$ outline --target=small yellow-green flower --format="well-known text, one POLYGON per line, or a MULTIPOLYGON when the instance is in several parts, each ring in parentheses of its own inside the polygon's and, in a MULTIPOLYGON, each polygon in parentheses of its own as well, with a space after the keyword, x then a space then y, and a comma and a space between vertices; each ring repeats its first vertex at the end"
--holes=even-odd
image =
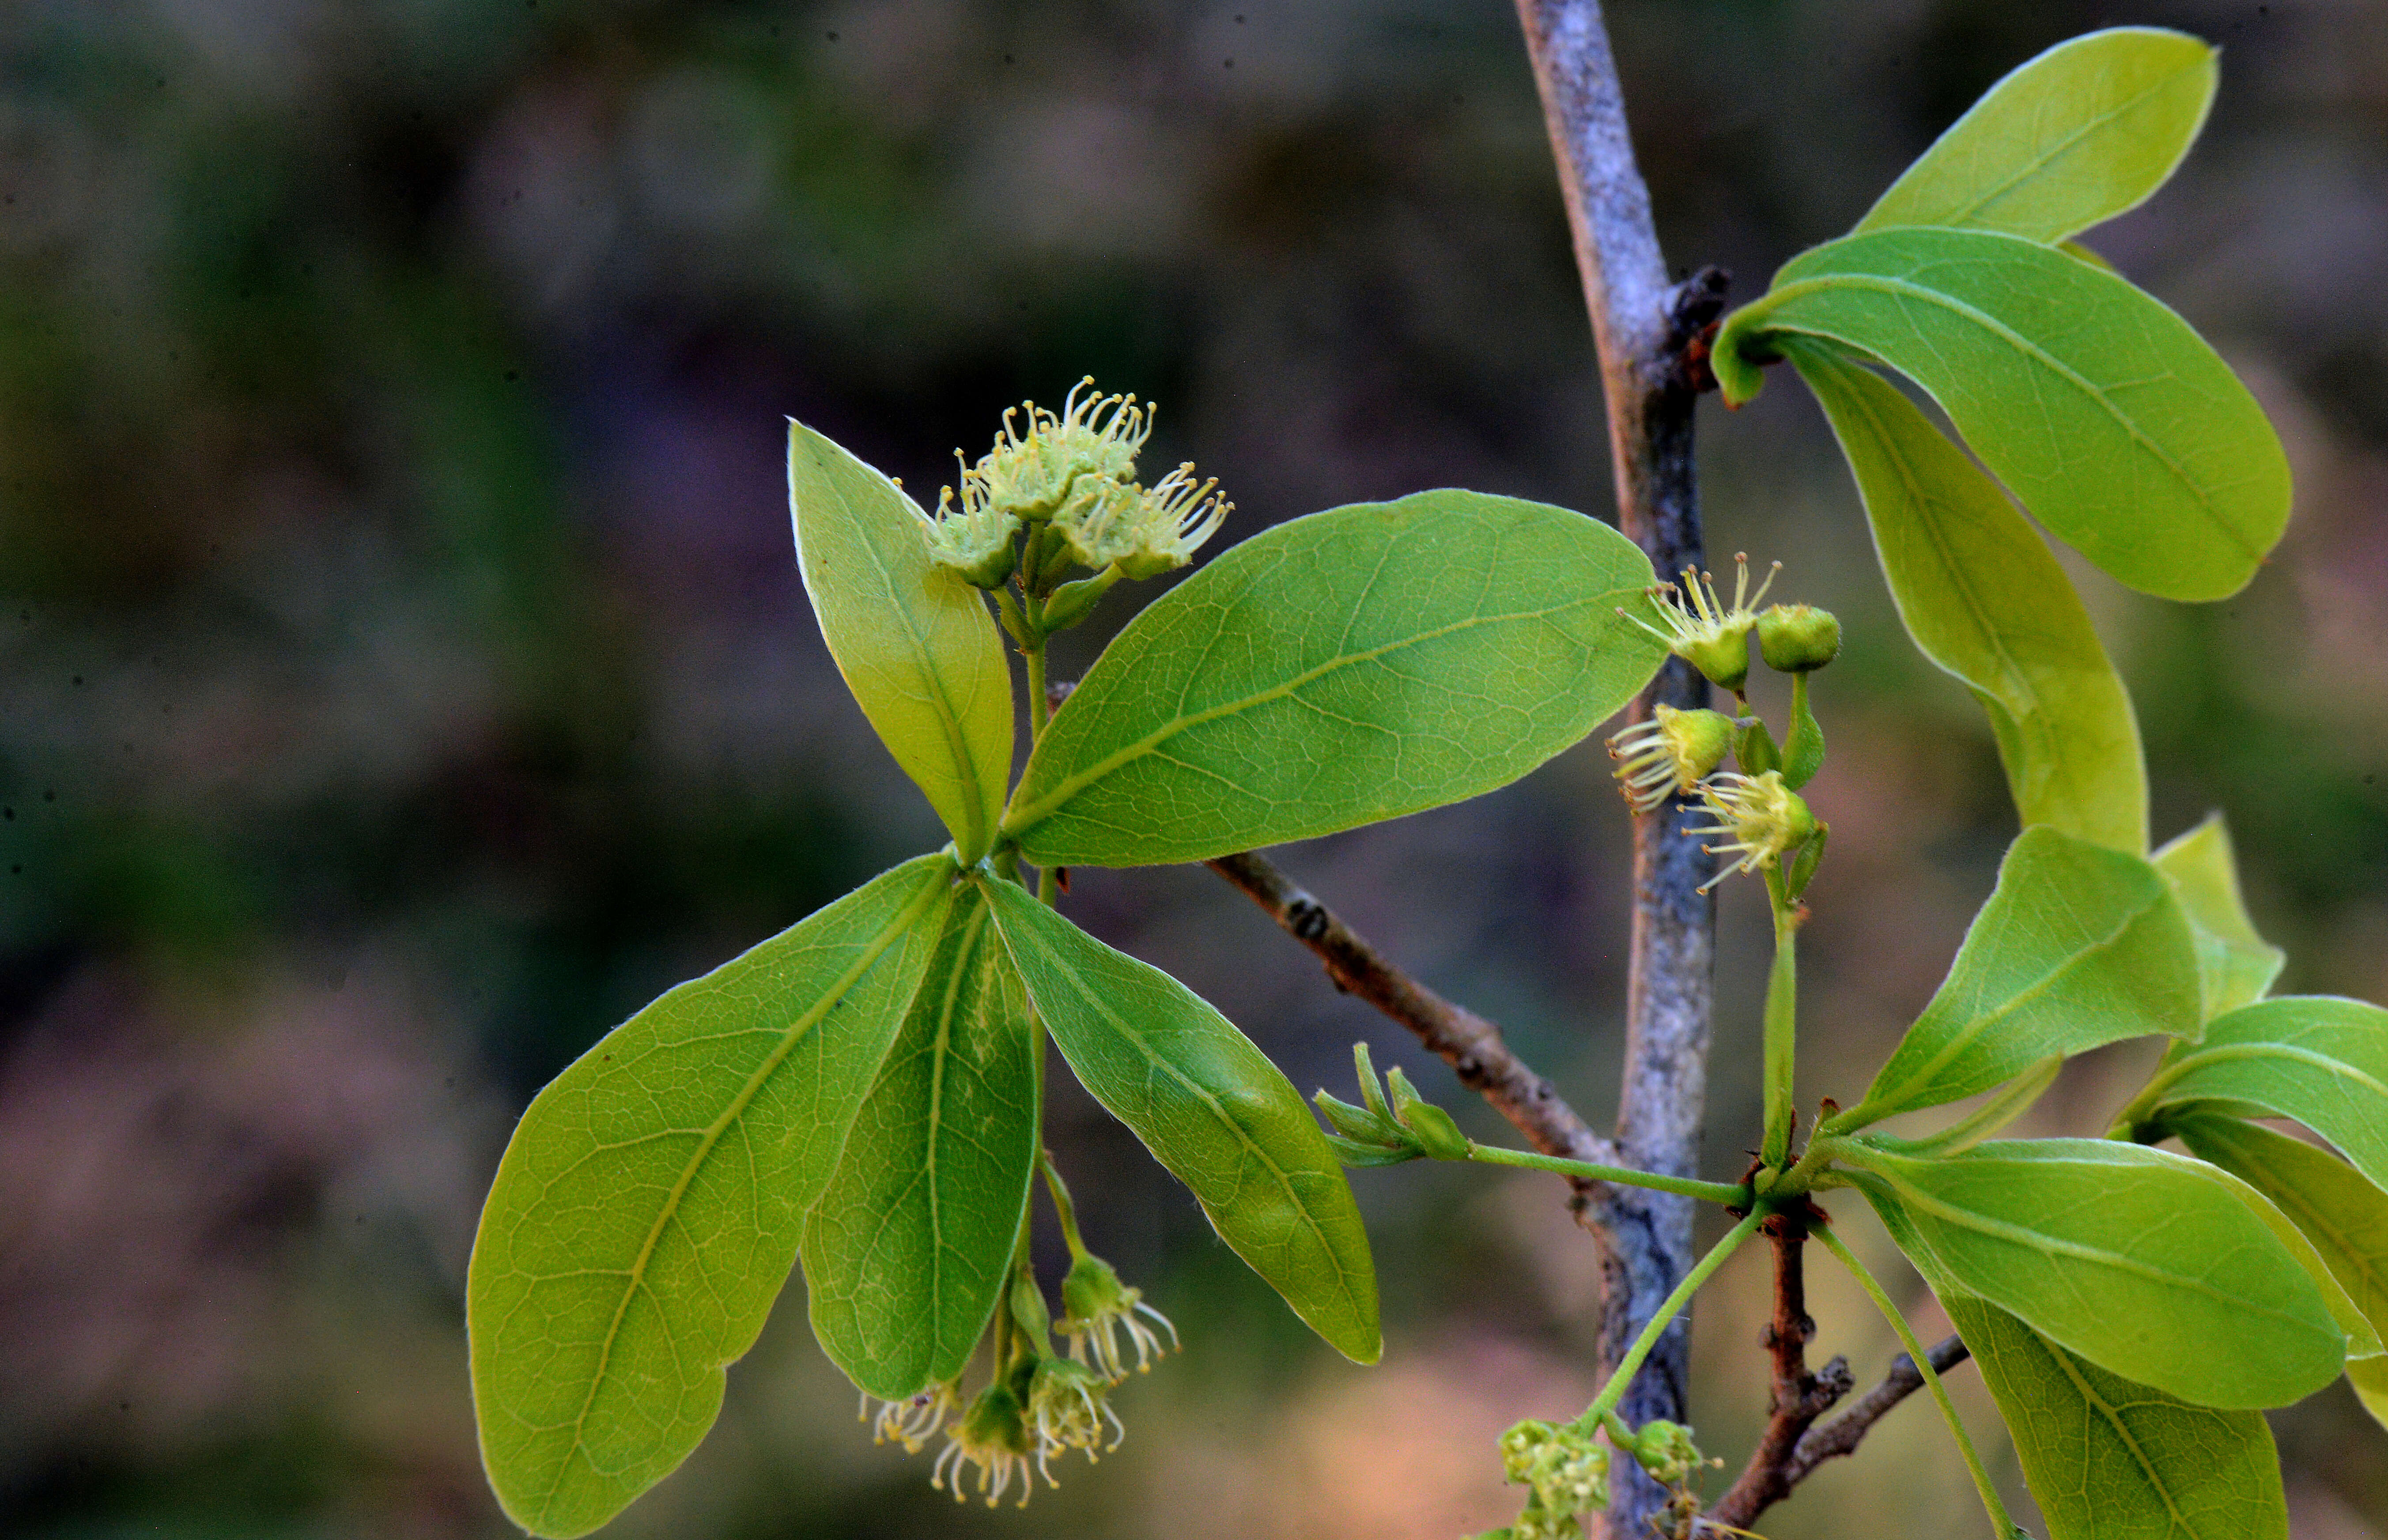
POLYGON ((1021 1488, 1020 1504, 1024 1507, 1035 1487, 1029 1466, 1033 1448, 1018 1396, 1000 1380, 979 1394, 957 1425, 946 1430, 947 1445, 940 1453, 933 1470, 933 1487, 951 1490, 957 1502, 965 1501, 963 1466, 973 1465, 979 1469, 974 1489, 992 1507, 997 1506, 1017 1481, 1021 1488))
POLYGON ((1158 1334, 1142 1317, 1148 1317, 1169 1332, 1171 1349, 1179 1345, 1176 1330, 1165 1316, 1143 1301, 1140 1290, 1123 1284, 1113 1268, 1100 1258, 1087 1254, 1075 1260, 1062 1285, 1063 1317, 1054 1325, 1070 1338, 1072 1355, 1115 1382, 1129 1372, 1118 1338, 1124 1331, 1136 1356, 1135 1369, 1148 1371, 1152 1358, 1165 1354, 1158 1334))
POLYGON ((1682 710, 1659 703, 1649 719, 1626 729, 1610 739, 1609 755, 1620 762, 1614 774, 1625 797, 1637 812, 1649 813, 1677 792, 1690 793, 1699 782, 1718 769, 1732 747, 1734 723, 1721 712, 1706 709, 1682 710))
POLYGON ((1022 525, 1018 515, 989 502, 975 473, 965 466, 961 474, 961 500, 957 506, 952 488, 942 489, 936 514, 925 516, 925 535, 933 560, 956 571, 978 588, 998 589, 1010 576, 1018 555, 1013 537, 1022 525))
POLYGON ((1097 1460, 1099 1446, 1103 1453, 1117 1448, 1125 1432, 1108 1398, 1111 1382, 1087 1366, 1071 1359, 1048 1357, 1039 1360, 1031 1381, 1026 1416, 1029 1432, 1035 1440, 1037 1469, 1050 1485, 1057 1485, 1047 1465, 1050 1457, 1075 1448, 1083 1451, 1091 1464, 1097 1460))
POLYGON ((1749 667, 1747 637, 1758 620, 1754 608, 1770 587, 1782 564, 1775 562, 1755 594, 1750 593, 1747 554, 1735 554, 1736 576, 1733 604, 1723 605, 1711 576, 1684 568, 1680 584, 1666 584, 1649 592, 1662 626, 1653 626, 1620 609, 1636 625, 1666 644, 1672 653, 1690 662, 1716 685, 1738 693, 1746 681, 1749 667))
POLYGON ((1780 771, 1769 770, 1755 778, 1731 771, 1712 777, 1699 787, 1705 809, 1720 821, 1711 826, 1685 828, 1688 834, 1732 835, 1731 843, 1703 847, 1711 853, 1735 857, 1701 888, 1704 892, 1735 872, 1747 872, 1777 864, 1785 854, 1798 848, 1816 834, 1818 825, 1803 799, 1785 785, 1780 771))
POLYGON ((1080 481, 1102 478, 1123 487, 1135 481, 1135 459, 1151 431, 1152 409, 1137 403, 1133 395, 1080 395, 1094 384, 1090 375, 1072 388, 1059 414, 1028 402, 1004 414, 1004 426, 990 452, 964 475, 975 483, 987 504, 1031 524, 1052 518, 1077 494, 1080 481), (1013 410, 1024 411, 1028 422, 1024 433, 1013 419, 1013 410))
MULTIPOLYGON (((900 1443, 908 1454, 918 1454, 928 1439, 935 1434, 952 1413, 959 1409, 959 1399, 953 1382, 935 1384, 906 1399, 880 1402, 874 1428, 874 1443, 900 1443)), ((870 1408, 873 1398, 865 1393, 858 1420, 872 1420, 870 1408)))

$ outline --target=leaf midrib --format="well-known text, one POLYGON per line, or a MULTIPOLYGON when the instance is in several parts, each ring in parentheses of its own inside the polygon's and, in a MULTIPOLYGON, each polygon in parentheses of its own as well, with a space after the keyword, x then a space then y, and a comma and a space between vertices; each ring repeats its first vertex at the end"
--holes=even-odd
MULTIPOLYGON (((1770 293, 1762 302, 1769 321, 1794 299, 1836 286, 1881 293, 1933 306, 1984 327, 2096 404, 2137 445, 2188 491, 2195 506, 2226 540, 2253 561, 2261 560, 2262 553, 2216 511, 2206 490, 2096 385, 2069 365, 1992 315, 1948 293, 1905 278, 1841 270, 1797 281, 1770 293)), ((1804 330, 1861 348, 1869 345, 1810 323, 1804 325, 1781 325, 1783 330, 1804 330)), ((2037 250, 2049 248, 2026 241, 2037 250)))
POLYGON ((941 873, 934 870, 922 874, 922 887, 865 947, 856 959, 789 1027, 715 1121, 706 1129, 669 1192, 629 1270, 622 1293, 600 1343, 597 1364, 582 1404, 572 1420, 572 1440, 557 1462, 555 1477, 541 1499, 542 1510, 554 1500, 571 1469, 573 1457, 582 1453, 585 1421, 606 1381, 610 1358, 630 1303, 644 1283, 644 1272, 665 1230, 676 1215, 683 1197, 724 1133, 736 1122, 807 1033, 850 991, 896 940, 908 933, 933 902, 952 891, 940 882, 941 873))
MULTIPOLYGON (((1956 1205, 1901 1177, 1888 1161, 1881 1161, 1868 1169, 1899 1190, 1903 1204, 1935 1215, 1946 1223, 2043 1254, 2063 1254, 2083 1262, 2108 1266, 2160 1283, 2204 1294, 2222 1305, 2266 1316, 2297 1327, 2308 1324, 2294 1315, 2259 1305, 2243 1296, 2225 1293, 2209 1281, 2166 1270, 2123 1254, 2042 1232, 1956 1205)), ((2057 1163, 2034 1162, 2035 1166, 2057 1163)))
POLYGON ((1419 632, 1378 647, 1340 654, 1280 683, 1238 699, 1180 716, 1075 774, 1061 779, 1048 794, 1013 808, 1001 819, 1001 834, 1015 839, 1059 810, 1080 792, 1150 754, 1185 731, 1287 697, 1319 679, 1344 668, 1377 660, 1413 647, 1483 626, 1545 619, 1598 604, 1619 591, 1610 591, 1540 609, 1470 617, 1419 632))
MULTIPOLYGON (((2040 1342, 2089 1406, 2105 1420, 2162 1501, 2175 1527, 2193 1536, 2198 1533, 2141 1447, 2140 1442, 2124 1425, 2119 1410, 2099 1394, 2078 1369, 2069 1351, 2044 1336, 2040 1342)), ((2036 1336, 2041 1335, 2018 1318, 2018 1323, 2036 1336)))
POLYGON ((1088 1005, 1142 1056, 1149 1067, 1161 1069, 1208 1110, 1215 1120, 1231 1132, 1245 1152, 1269 1173, 1325 1253, 1336 1275, 1341 1294, 1347 1302, 1353 1299, 1351 1277, 1336 1249, 1283 1168, 1251 1137, 1242 1126, 1227 1114, 1213 1093, 1151 1048, 1147 1039, 1109 1006, 1032 926, 1000 926, 1006 944, 1012 944, 1015 932, 1035 947, 1088 1005))
MULTIPOLYGON (((2174 84, 2186 69, 2175 69, 2150 86, 2107 112, 2090 120, 2042 155, 2025 165, 2005 182, 1988 190, 1973 202, 1931 223, 1959 227, 1997 228, 1992 226, 1969 226, 1963 223, 1988 204, 2009 192, 2026 179, 2039 172, 2088 135, 2127 114, 2139 110, 2151 98, 2174 84)), ((1883 228, 1868 223, 1860 229, 1883 228)), ((2178 154, 2171 164, 2178 165, 2181 157, 2178 154)), ((2078 230, 2055 237, 2063 239, 2078 230)))
MULTIPOLYGON (((2021 663, 2009 652, 2003 635, 1950 549, 1937 519, 1918 518, 1950 585, 1962 596, 1968 613, 2024 704, 2020 707, 2001 694, 2001 704, 2019 719, 2040 710, 2038 694, 2021 663)), ((1886 457, 1892 461, 1914 504, 1922 507, 1929 502, 1915 463, 1901 450, 1863 388, 1843 390, 1843 397, 1862 413, 1886 457)), ((1829 369, 1868 373, 1859 365, 1812 350, 1810 356, 1824 356, 1829 369)), ((1970 684, 1975 682, 1958 670, 1950 669, 1970 684)))
POLYGON ((982 852, 987 843, 988 782, 971 753, 968 737, 935 662, 934 650, 916 627, 910 606, 903 603, 894 577, 870 533, 868 522, 856 516, 854 504, 816 452, 812 460, 824 486, 839 502, 888 599, 881 612, 896 618, 900 625, 920 677, 927 683, 926 699, 935 716, 953 763, 953 774, 963 803, 964 832, 972 852, 982 852))
POLYGON ((2027 988, 2010 997, 1995 1010, 1970 1019, 1927 1063, 1899 1085, 1880 1095, 1870 1093, 1865 1101, 1905 1105, 1898 1099, 1916 1092, 1919 1087, 1928 1088, 1931 1081, 1950 1061, 1995 1025, 2027 1005, 2044 998, 2064 979, 2095 958, 2115 948, 2146 914, 2160 903, 2164 895, 2160 890, 2136 908, 2125 912, 2115 929, 2071 954, 2027 988))
POLYGON ((2217 1064, 2245 1061, 2283 1060, 2318 1068, 2333 1077, 2350 1080, 2387 1101, 2388 1085, 2346 1061, 2296 1044, 2255 1042, 2210 1044, 2166 1067, 2142 1095, 2158 1095, 2175 1088, 2195 1071, 2217 1064))

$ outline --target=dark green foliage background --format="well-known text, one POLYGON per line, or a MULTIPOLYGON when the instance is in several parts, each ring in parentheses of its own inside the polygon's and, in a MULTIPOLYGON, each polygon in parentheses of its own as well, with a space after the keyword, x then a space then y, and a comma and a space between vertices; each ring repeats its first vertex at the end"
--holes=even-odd
MULTIPOLYGON (((472 1446, 458 1300, 474 1211, 514 1113, 574 1052, 641 1003, 943 837, 839 685, 796 581, 780 461, 790 413, 927 491, 1022 394, 1054 400, 1082 372, 1163 402, 1152 465, 1197 455, 1239 503, 1228 539, 1315 508, 1453 484, 1606 511, 1598 396, 1545 143, 1510 9, 1491 0, 1110 6, 924 0, 850 6, 341 0, 100 6, 49 0, 0 10, 0 1530, 30 1535, 500 1535, 472 1446)), ((2185 26, 2225 45, 2215 121, 2171 187, 2091 241, 2218 344, 2275 416, 2300 479, 2289 540, 2243 595, 2194 610, 2131 596, 2065 556, 2141 709, 2160 838, 2226 808, 2260 923, 2293 957, 2283 989, 2388 998, 2388 36, 2356 6, 1623 0, 1612 17, 1668 249, 1734 268, 1746 299, 1792 251, 1837 232, 1990 79, 2057 38, 2121 20, 2185 26)), ((1308 1337, 1117 1126, 1066 1091, 1055 1136, 1095 1243, 1178 1319, 1193 1352, 1122 1392, 1129 1445, 1021 1517, 955 1511, 856 1425, 791 1296, 731 1385, 723 1426, 686 1470, 622 1521, 622 1534, 1443 1535, 1501 1519, 1494 1431, 1587 1394, 1591 1257, 1545 1181, 1439 1169, 1358 1175, 1385 1278, 1386 1367, 1358 1371, 1308 1337)), ((1819 690, 1835 755, 1810 793, 1835 835, 1805 940, 1811 1098, 1853 1096, 1932 989, 1992 879, 2012 816, 1979 710, 1900 635, 1827 428, 1801 390, 1704 425, 1713 551, 1789 560, 1791 596, 1834 606, 1850 642, 1819 690)), ((1484 801, 1289 852, 1287 865, 1433 982, 1490 1012, 1596 1116, 1619 1050, 1625 822, 1593 746, 1484 801)), ((1085 872, 1066 907, 1104 938, 1181 974, 1309 1085, 1348 1089, 1348 1042, 1365 1032, 1446 1103, 1462 1099, 1220 885, 1194 872, 1085 872)), ((1769 1535, 1975 1533, 1940 1432, 1919 1408, 1766 1521, 1769 1535)), ((2342 1387, 2276 1418, 2301 1537, 2388 1525, 2388 1450, 2342 1387)), ((1762 905, 1729 890, 1711 1173, 1732 1177, 1754 1138, 1762 905)), ((1696 1420, 1736 1458, 1763 1405, 1756 1252, 1702 1305, 1696 1420)), ((2133 1048, 2085 1059, 2019 1133, 2096 1132, 2136 1083, 2133 1048)), ((1857 1298, 1817 1286, 1822 1342, 1874 1374, 1890 1349, 1857 1298)))

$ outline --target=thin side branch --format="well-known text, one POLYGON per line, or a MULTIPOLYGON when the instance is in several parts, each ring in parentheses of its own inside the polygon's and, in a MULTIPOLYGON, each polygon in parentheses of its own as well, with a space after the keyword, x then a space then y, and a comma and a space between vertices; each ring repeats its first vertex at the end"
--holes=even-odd
POLYGON ((1496 1025, 1413 979, 1269 860, 1254 852, 1212 859, 1207 865, 1243 892, 1287 932, 1319 957, 1338 989, 1356 996, 1408 1029, 1544 1154, 1617 1165, 1615 1147, 1590 1128, 1546 1080, 1513 1053, 1496 1025))
MULTIPOLYGON (((1795 1486, 1824 1460, 1851 1454, 1877 1420, 1924 1384, 1923 1376, 1909 1355, 1902 1353, 1896 1358, 1884 1380, 1840 1416, 1803 1435, 1785 1466, 1786 1485, 1795 1486)), ((1936 1372, 1944 1375, 1970 1355, 1959 1337, 1952 1335, 1928 1349, 1927 1355, 1936 1372)))

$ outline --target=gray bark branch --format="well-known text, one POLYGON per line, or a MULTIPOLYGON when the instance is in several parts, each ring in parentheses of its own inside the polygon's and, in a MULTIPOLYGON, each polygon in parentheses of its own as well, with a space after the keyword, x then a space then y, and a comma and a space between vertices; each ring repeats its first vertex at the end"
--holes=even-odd
MULTIPOLYGON (((1603 376, 1620 528, 1643 547, 1661 578, 1705 565, 1693 463, 1694 387, 1683 362, 1683 349, 1721 306, 1721 274, 1707 274, 1680 289, 1670 283, 1630 136, 1618 73, 1598 0, 1518 0, 1518 9, 1553 146, 1603 376)), ((1703 1126, 1712 998, 1713 903, 1696 891, 1714 870, 1696 837, 1683 834, 1683 805, 1674 800, 1637 821, 1626 1054, 1616 1141, 1623 1163, 1674 1175, 1695 1176, 1703 1126)), ((1579 1215, 1602 1241, 1606 1304, 1601 1342, 1604 1368, 1615 1363, 1692 1264, 1692 1201, 1675 1195, 1607 1188, 1579 1199, 1579 1215)), ((1669 1328, 1619 1408, 1627 1422, 1684 1419, 1688 1322, 1669 1328)), ((1630 1462, 1620 1462, 1607 1534, 1644 1540, 1669 1505, 1669 1494, 1630 1462)), ((1706 680, 1672 658, 1630 713, 1640 721, 1660 702, 1681 708, 1708 704, 1706 680)))

